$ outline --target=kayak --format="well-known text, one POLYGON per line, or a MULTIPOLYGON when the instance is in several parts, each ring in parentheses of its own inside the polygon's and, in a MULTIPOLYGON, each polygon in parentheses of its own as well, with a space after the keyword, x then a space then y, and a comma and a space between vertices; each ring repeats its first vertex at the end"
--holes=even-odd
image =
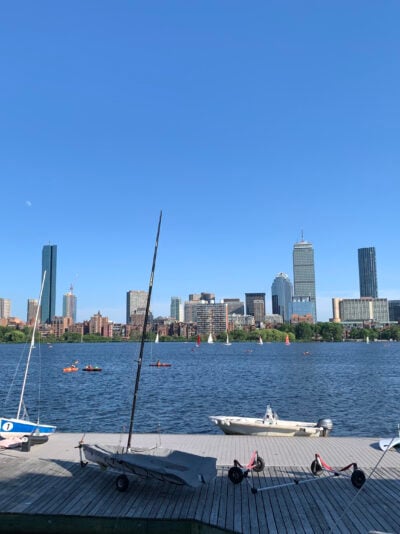
POLYGON ((81 370, 85 371, 92 372, 98 371, 102 371, 102 368, 95 366, 88 365, 81 370))
POLYGON ((149 365, 149 366, 154 367, 171 367, 171 364, 167 363, 156 362, 158 363, 150 364, 149 365))

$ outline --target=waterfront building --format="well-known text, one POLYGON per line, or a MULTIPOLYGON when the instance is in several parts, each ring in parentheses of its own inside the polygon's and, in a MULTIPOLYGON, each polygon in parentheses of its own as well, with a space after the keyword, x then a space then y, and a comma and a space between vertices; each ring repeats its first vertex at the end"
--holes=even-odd
POLYGON ((250 315, 236 314, 228 315, 228 331, 237 330, 249 330, 254 329, 255 323, 254 316, 250 315))
POLYGON ((27 304, 27 322, 29 325, 33 325, 36 316, 38 305, 38 300, 36 299, 28 299, 27 304))
POLYGON ((359 282, 360 286, 360 298, 366 297, 370 297, 375 299, 378 298, 377 269, 376 271, 376 255, 374 247, 370 247, 366 248, 362 248, 358 249, 359 282))
POLYGON ((314 323, 316 314, 315 307, 315 302, 313 302, 309 296, 293 296, 289 309, 290 311, 290 322, 293 323, 305 322, 314 323))
MULTIPOLYGON (((261 314, 260 311, 261 307, 260 302, 256 303, 258 319, 262 314, 262 320, 264 320, 265 312, 265 293, 245 293, 246 314, 249 315, 255 316, 255 301, 262 301, 264 310, 261 314)), ((255 317, 255 322, 257 323, 257 319, 255 317)))
POLYGON ((207 335, 211 333, 213 336, 228 331, 228 316, 227 305, 223 303, 198 303, 196 313, 197 321, 197 331, 199 335, 207 335))
POLYGON ((127 292, 126 305, 126 323, 129 324, 131 323, 131 318, 133 314, 137 314, 138 312, 143 310, 144 315, 147 304, 148 292, 143 290, 132 290, 127 292))
POLYGON ((69 331, 70 328, 72 324, 72 318, 70 317, 61 317, 55 316, 52 318, 51 325, 51 333, 57 338, 61 338, 65 332, 69 331))
POLYGON ((376 324, 381 325, 388 324, 389 320, 389 311, 388 300, 383 298, 373 298, 366 297, 358 299, 352 299, 332 298, 333 313, 333 322, 339 323, 348 323, 361 325, 368 324, 376 324))
POLYGON ((57 245, 44 245, 42 251, 42 280, 43 278, 44 271, 46 271, 45 283, 43 289, 41 305, 41 323, 50 324, 52 319, 55 315, 56 293, 56 282, 57 260, 57 245))
POLYGON ((113 323, 108 320, 108 317, 103 317, 99 310, 98 313, 92 316, 89 321, 89 334, 96 334, 100 335, 104 337, 112 337, 113 329, 113 323))
POLYGON ((292 300, 293 292, 293 287, 291 282, 287 274, 280 272, 275 278, 273 282, 271 287, 272 307, 272 314, 279 314, 282 318, 283 322, 287 323, 290 322, 290 305, 292 300))
POLYGON ((400 300, 390 300, 388 301, 389 311, 389 321, 392 322, 400 322, 400 300))
POLYGON ((8 319, 11 315, 11 300, 6 298, 0 298, 0 318, 3 319, 8 319))
POLYGON ((72 323, 76 323, 77 301, 77 297, 73 293, 73 287, 71 284, 69 292, 63 295, 63 317, 72 319, 72 323))
POLYGON ((175 319, 176 321, 181 322, 183 321, 183 308, 180 297, 171 297, 170 312, 170 317, 175 319))
POLYGON ((309 297, 310 301, 313 305, 312 313, 314 322, 317 322, 316 301, 315 276, 314 251, 312 244, 302 239, 301 241, 294 244, 293 251, 293 281, 294 279, 293 294, 294 297, 309 297))

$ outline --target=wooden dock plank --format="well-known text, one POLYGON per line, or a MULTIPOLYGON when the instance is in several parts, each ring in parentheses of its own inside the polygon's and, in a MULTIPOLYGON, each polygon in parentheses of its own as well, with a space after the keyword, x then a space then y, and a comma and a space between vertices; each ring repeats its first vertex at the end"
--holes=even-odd
MULTIPOLYGON (((226 463, 219 463, 217 477, 208 484, 198 488, 168 484, 155 480, 129 476, 130 486, 126 492, 118 492, 115 485, 116 473, 102 470, 93 464, 81 469, 75 448, 78 438, 72 435, 62 455, 56 457, 60 447, 47 449, 44 445, 33 447, 31 452, 9 451, 0 453, 0 512, 107 518, 114 518, 115 525, 127 517, 162 521, 193 520, 233 532, 248 534, 279 534, 286 532, 309 534, 320 534, 330 531, 341 533, 365 533, 374 530, 389 532, 400 532, 400 457, 397 453, 381 456, 373 439, 305 439, 255 439, 248 436, 238 437, 214 436, 167 436, 168 447, 225 459, 226 463), (348 476, 328 477, 325 473, 314 480, 309 467, 318 450, 326 458, 333 459, 332 465, 345 465, 354 460, 363 468, 368 481, 358 493, 348 476), (228 479, 228 471, 236 457, 242 462, 251 457, 252 450, 259 450, 267 465, 262 473, 251 472, 240 484, 235 485, 228 479), (260 489, 254 494, 251 490, 253 486, 260 489)), ((139 446, 147 446, 146 435, 138 435, 139 446)))

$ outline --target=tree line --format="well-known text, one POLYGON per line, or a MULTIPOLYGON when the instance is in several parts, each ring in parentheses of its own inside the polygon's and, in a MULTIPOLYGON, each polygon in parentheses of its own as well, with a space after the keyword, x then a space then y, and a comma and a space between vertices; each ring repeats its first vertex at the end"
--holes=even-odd
MULTIPOLYGON (((234 330, 229 332, 230 340, 235 342, 258 341, 260 336, 263 342, 284 342, 287 334, 291 342, 308 342, 313 341, 336 342, 347 340, 361 340, 378 341, 389 340, 400 341, 400 325, 392 325, 381 328, 354 327, 348 330, 341 323, 320 322, 315 324, 301 323, 295 325, 285 324, 275 328, 254 329, 250 331, 242 330, 234 330)), ((82 341, 91 343, 100 342, 106 342, 139 341, 141 337, 141 332, 133 332, 129 340, 121 337, 106 338, 97 334, 85 334, 82 339, 80 334, 67 332, 60 337, 49 335, 43 338, 37 330, 35 341, 50 343, 78 343, 82 341)), ((31 341, 32 329, 26 326, 21 329, 0 326, 0 343, 26 343, 31 341)), ((159 341, 196 341, 195 335, 190 339, 174 336, 162 336, 159 341)), ((226 338, 226 333, 216 335, 216 341, 224 342, 226 338)), ((156 332, 148 332, 147 341, 154 341, 156 332)), ((206 335, 202 341, 206 342, 206 335)))

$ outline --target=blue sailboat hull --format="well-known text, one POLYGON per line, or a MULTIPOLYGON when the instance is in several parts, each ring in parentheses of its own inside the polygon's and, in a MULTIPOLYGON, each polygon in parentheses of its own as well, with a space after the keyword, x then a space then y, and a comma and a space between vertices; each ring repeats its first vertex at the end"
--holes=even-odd
POLYGON ((0 436, 3 438, 14 436, 15 437, 21 437, 32 434, 39 435, 49 435, 55 432, 56 428, 55 426, 41 424, 19 419, 7 418, 0 418, 0 436))

